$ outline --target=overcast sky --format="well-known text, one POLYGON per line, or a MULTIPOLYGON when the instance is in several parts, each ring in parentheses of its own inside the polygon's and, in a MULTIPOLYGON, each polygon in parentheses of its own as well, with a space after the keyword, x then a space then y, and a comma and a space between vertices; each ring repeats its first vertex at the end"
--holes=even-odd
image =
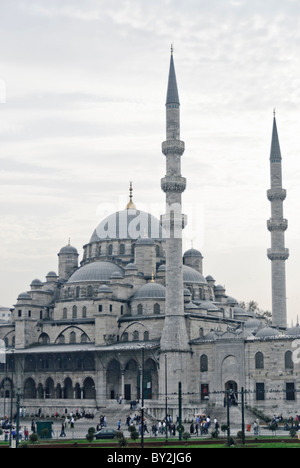
POLYGON ((186 149, 182 162, 182 175, 187 178, 187 189, 183 196, 183 211, 189 215, 189 224, 184 233, 184 250, 192 245, 204 255, 204 275, 213 275, 218 284, 225 285, 228 294, 240 301, 256 300, 262 309, 271 309, 271 264, 265 254, 271 243, 265 222, 270 216, 270 205, 265 192, 270 187, 269 160, 273 113, 275 107, 283 161, 284 186, 289 194, 284 204, 284 215, 290 221, 285 243, 290 250, 287 271, 288 319, 296 322, 299 302, 300 220, 300 111, 300 1, 293 0, 2 0, 0 4, 0 217, 0 306, 12 306, 20 292, 27 290, 33 278, 44 279, 49 270, 57 270, 57 253, 69 238, 82 256, 82 246, 88 242, 97 224, 105 215, 124 208, 128 200, 129 180, 133 181, 136 206, 157 216, 164 212, 164 195, 160 188, 160 179, 165 175, 165 158, 161 152, 161 142, 165 140, 165 101, 170 55, 170 43, 174 42, 174 56, 181 106, 181 139, 185 141, 186 149))

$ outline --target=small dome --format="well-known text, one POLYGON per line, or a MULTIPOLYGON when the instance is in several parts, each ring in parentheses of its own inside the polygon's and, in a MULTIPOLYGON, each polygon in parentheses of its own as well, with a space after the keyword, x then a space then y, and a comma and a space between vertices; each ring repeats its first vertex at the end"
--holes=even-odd
POLYGON ((203 284, 207 284, 207 282, 203 275, 202 275, 197 271, 189 266, 183 265, 183 279, 184 283, 190 283, 203 284))
POLYGON ((215 279, 210 275, 209 274, 206 278, 207 282, 213 281, 214 283, 215 279))
POLYGON ((109 262, 102 262, 101 261, 90 263, 85 265, 80 268, 69 278, 68 283, 92 282, 105 281, 110 281, 111 275, 117 272, 123 276, 123 269, 117 265, 113 263, 109 262))
POLYGON ((190 257, 196 257, 203 258, 203 257, 200 251, 197 250, 193 248, 190 249, 185 252, 183 257, 185 258, 190 257))
POLYGON ((238 305, 238 301, 235 298, 228 296, 226 300, 226 304, 229 305, 238 305))
POLYGON ((57 278, 57 276, 56 272, 52 271, 50 271, 46 276, 46 278, 50 277, 55 278, 57 278))
POLYGON ((257 330, 260 325, 261 325, 261 321, 258 319, 254 318, 245 322, 244 327, 251 330, 257 330))
POLYGON ((42 281, 38 279, 33 279, 30 285, 31 286, 41 286, 43 285, 42 281))
POLYGON ((62 247, 59 253, 60 254, 77 254, 78 256, 78 252, 76 248, 70 245, 65 245, 67 246, 62 247))
POLYGON ((123 276, 119 271, 115 271, 111 276, 110 278, 113 279, 123 279, 123 276))
POLYGON ((166 270, 166 266, 167 265, 163 264, 158 268, 158 272, 165 272, 166 270))
POLYGON ((32 299, 30 294, 26 292, 24 292, 20 294, 19 293, 18 300, 30 300, 32 299))
POLYGON ((263 328, 256 333, 256 337, 258 338, 262 338, 275 337, 280 335, 280 332, 276 329, 270 327, 266 327, 264 328, 263 328))
POLYGON ((128 263, 125 268, 125 270, 138 270, 137 266, 133 263, 128 263))
POLYGON ((187 297, 191 297, 191 293, 189 289, 185 288, 184 291, 184 296, 187 297))
POLYGON ((213 310, 215 311, 220 310, 212 303, 214 302, 208 301, 201 301, 199 305, 200 309, 206 310, 210 311, 208 310, 213 310))
POLYGON ((105 293, 103 294, 111 293, 113 292, 111 288, 110 287, 106 285, 102 285, 100 288, 99 286, 98 293, 105 293))
POLYGON ((152 282, 151 282, 144 285, 135 293, 134 298, 135 299, 165 299, 166 294, 166 290, 164 286, 158 283, 152 282))

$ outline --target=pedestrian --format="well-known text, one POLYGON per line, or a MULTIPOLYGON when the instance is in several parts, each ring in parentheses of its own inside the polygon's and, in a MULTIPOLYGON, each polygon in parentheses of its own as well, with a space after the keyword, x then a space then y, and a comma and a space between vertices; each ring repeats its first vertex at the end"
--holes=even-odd
POLYGON ((118 422, 118 430, 122 429, 121 428, 121 419, 119 419, 118 422))
POLYGON ((60 437, 66 437, 65 430, 65 424, 63 423, 62 422, 61 431, 60 437))

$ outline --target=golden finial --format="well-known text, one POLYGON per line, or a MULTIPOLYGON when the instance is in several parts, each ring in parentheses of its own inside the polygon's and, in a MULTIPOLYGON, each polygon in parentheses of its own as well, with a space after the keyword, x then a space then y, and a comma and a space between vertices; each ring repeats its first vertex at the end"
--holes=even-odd
POLYGON ((133 202, 133 191, 132 182, 130 182, 129 195, 129 201, 126 207, 126 209, 132 209, 136 210, 136 207, 134 203, 133 202))
POLYGON ((152 270, 152 277, 151 282, 154 283, 155 282, 154 279, 154 273, 152 270))

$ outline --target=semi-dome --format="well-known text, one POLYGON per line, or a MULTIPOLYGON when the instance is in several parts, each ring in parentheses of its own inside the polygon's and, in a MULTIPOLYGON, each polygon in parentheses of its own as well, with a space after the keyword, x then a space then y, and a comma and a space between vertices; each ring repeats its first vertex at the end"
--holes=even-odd
POLYGON ((96 242, 107 239, 115 239, 120 240, 131 239, 133 240, 145 237, 152 239, 164 239, 163 230, 160 222, 156 217, 149 213, 135 209, 130 208, 112 214, 101 221, 95 230, 90 240, 90 243, 96 242))
POLYGON ((109 281, 112 275, 116 272, 123 276, 125 271, 119 266, 113 263, 109 262, 94 262, 85 265, 80 268, 69 278, 68 283, 94 282, 103 281, 109 281))
POLYGON ((149 282, 141 287, 135 294, 133 299, 165 299, 166 294, 166 290, 164 286, 158 283, 153 282, 149 282))
POLYGON ((183 265, 183 279, 184 283, 190 283, 203 284, 207 284, 207 282, 203 275, 199 273, 199 272, 189 266, 183 265))

